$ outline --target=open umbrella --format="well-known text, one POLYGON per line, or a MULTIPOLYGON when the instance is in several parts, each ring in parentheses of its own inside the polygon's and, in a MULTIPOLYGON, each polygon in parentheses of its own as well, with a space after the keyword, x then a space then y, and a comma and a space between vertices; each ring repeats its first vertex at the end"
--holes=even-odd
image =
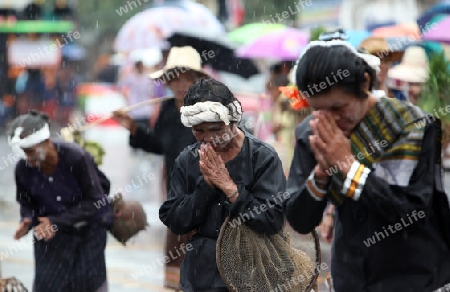
POLYGON ((416 40, 420 39, 420 31, 418 25, 415 23, 401 23, 403 24, 399 24, 391 26, 381 27, 376 29, 372 31, 372 35, 378 37, 383 37, 387 38, 396 37, 409 37, 416 40))
POLYGON ((237 57, 235 54, 236 45, 232 43, 225 38, 205 33, 201 31, 184 30, 175 33, 167 39, 171 46, 191 46, 198 51, 201 56, 203 64, 210 65, 214 70, 227 72, 238 75, 245 78, 248 78, 259 73, 257 66, 249 59, 237 57))
POLYGON ((450 30, 449 32, 450 24, 450 16, 448 16, 436 24, 434 29, 431 29, 425 32, 424 36, 423 34, 423 39, 425 40, 439 42, 443 43, 450 44, 450 30))
POLYGON ((299 30, 291 28, 287 28, 281 31, 276 31, 262 36, 237 50, 237 56, 245 58, 258 58, 267 59, 290 60, 296 60, 298 57, 301 51, 309 42, 309 34, 299 30))
POLYGON ((359 45, 362 41, 372 35, 371 34, 370 32, 361 30, 362 31, 349 30, 345 30, 345 32, 348 37, 347 41, 355 47, 358 47, 359 45))
POLYGON ((156 47, 159 48, 167 48, 168 45, 165 39, 175 31, 187 28, 196 29, 201 29, 206 33, 219 34, 225 34, 225 29, 221 23, 215 18, 211 17, 205 13, 203 15, 198 7, 194 12, 183 8, 167 6, 168 7, 159 7, 148 9, 137 14, 128 20, 120 30, 115 40, 114 49, 119 52, 129 52, 138 49, 144 49, 156 47))
POLYGON ((433 6, 422 14, 417 20, 417 23, 422 31, 427 29, 430 25, 430 23, 436 15, 444 14, 445 15, 450 15, 450 3, 448 2, 446 3, 441 3, 433 6))
POLYGON ((278 31, 286 29, 286 25, 277 23, 275 24, 255 23, 251 23, 242 26, 234 30, 228 34, 228 39, 235 43, 242 44, 246 44, 262 36, 271 32, 278 31))

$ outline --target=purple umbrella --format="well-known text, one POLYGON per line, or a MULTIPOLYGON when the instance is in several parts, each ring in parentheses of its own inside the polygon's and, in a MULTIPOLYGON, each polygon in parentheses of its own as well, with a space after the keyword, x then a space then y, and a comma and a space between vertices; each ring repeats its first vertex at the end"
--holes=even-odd
POLYGON ((425 40, 438 42, 450 44, 450 29, 449 31, 450 23, 450 16, 447 16, 436 24, 435 23, 435 28, 430 29, 426 32, 424 33, 423 38, 425 40))
POLYGON ((262 58, 284 60, 296 60, 298 57, 301 51, 309 42, 309 34, 292 28, 287 28, 284 30, 278 31, 266 34, 237 50, 237 56, 245 58, 262 58))

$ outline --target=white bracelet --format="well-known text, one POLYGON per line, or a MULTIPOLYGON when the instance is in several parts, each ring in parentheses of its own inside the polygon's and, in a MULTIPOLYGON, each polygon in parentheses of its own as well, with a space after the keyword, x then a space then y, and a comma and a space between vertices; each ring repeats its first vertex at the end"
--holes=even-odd
POLYGON ((229 200, 230 199, 234 197, 238 194, 238 189, 235 189, 237 190, 230 195, 226 196, 229 200))

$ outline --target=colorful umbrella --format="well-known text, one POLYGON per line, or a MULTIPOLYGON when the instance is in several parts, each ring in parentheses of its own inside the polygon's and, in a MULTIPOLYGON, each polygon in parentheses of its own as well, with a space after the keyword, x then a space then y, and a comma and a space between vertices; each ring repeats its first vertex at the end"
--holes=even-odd
POLYGON ((443 14, 446 15, 450 15, 450 3, 441 3, 433 6, 420 16, 420 17, 417 21, 417 23, 422 31, 427 29, 430 25, 430 22, 433 22, 433 18, 437 15, 443 14))
POLYGON ((432 28, 425 32, 422 39, 426 40, 450 44, 450 33, 449 29, 450 25, 450 16, 447 16, 442 20, 436 24, 435 24, 434 28, 432 28))
POLYGON ((237 50, 237 56, 247 58, 254 58, 286 60, 296 60, 298 57, 301 51, 309 42, 309 34, 299 30, 291 28, 287 28, 287 29, 270 33, 260 37, 248 44, 242 47, 237 50))
POLYGON ((120 30, 115 40, 114 49, 119 52, 129 52, 138 49, 144 49, 156 47, 159 48, 167 48, 168 44, 165 39, 178 30, 187 28, 196 29, 194 28, 202 29, 205 33, 224 34, 226 30, 221 23, 215 17, 211 17, 211 12, 207 14, 199 9, 190 11, 182 8, 168 6, 166 7, 158 7, 146 10, 137 14, 128 20, 120 30))
POLYGON ((420 38, 420 31, 418 25, 415 23, 402 23, 404 24, 399 24, 391 26, 381 27, 376 29, 372 31, 373 36, 380 37, 390 38, 395 37, 409 37, 415 40, 421 39, 420 38))
POLYGON ((355 47, 357 48, 362 41, 372 35, 371 34, 371 33, 367 31, 361 31, 345 30, 345 33, 348 37, 347 41, 355 47))
POLYGON ((245 44, 249 43, 262 36, 275 31, 280 31, 286 29, 286 26, 283 24, 276 24, 254 23, 250 23, 252 24, 247 24, 238 28, 234 30, 227 35, 229 40, 238 44, 245 44))

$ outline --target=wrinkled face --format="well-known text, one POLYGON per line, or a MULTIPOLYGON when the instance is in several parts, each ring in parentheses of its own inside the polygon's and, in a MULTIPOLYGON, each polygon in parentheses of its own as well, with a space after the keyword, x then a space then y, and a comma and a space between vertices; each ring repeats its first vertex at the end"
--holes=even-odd
POLYGON ((45 141, 34 146, 29 148, 23 149, 23 150, 27 156, 27 162, 28 166, 33 167, 40 167, 46 160, 48 156, 49 149, 48 140, 45 141))
POLYGON ((227 150, 227 146, 230 142, 235 136, 233 132, 235 126, 234 124, 226 125, 222 122, 205 122, 198 125, 192 127, 193 134, 198 141, 202 143, 209 143, 213 148, 217 152, 222 152, 227 150))
POLYGON ((354 95, 343 92, 340 88, 332 88, 330 92, 318 95, 308 99, 312 109, 315 110, 322 110, 330 112, 334 118, 338 127, 342 130, 347 137, 349 137, 354 129, 361 121, 367 112, 369 105, 367 97, 364 99, 355 97, 354 95))
POLYGON ((175 78, 169 82, 169 86, 174 95, 175 99, 180 102, 183 101, 185 93, 187 92, 190 87, 190 86, 194 84, 196 80, 196 76, 195 73, 191 71, 188 71, 180 74, 179 73, 179 77, 175 78))

